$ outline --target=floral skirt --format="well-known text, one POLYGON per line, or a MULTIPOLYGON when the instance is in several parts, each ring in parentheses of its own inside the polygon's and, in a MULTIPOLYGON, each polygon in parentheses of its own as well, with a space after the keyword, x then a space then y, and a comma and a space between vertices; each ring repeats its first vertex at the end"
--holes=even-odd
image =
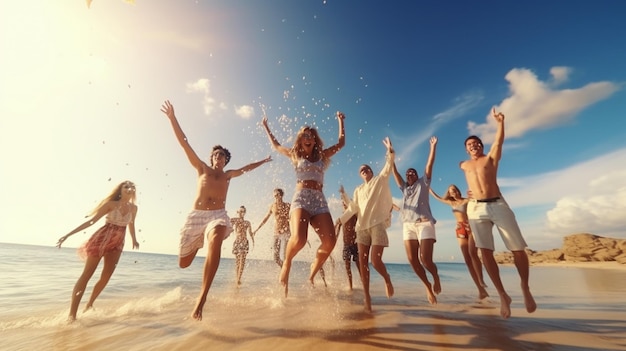
POLYGON ((101 257, 110 252, 119 252, 123 251, 126 226, 120 226, 109 223, 107 223, 95 232, 86 243, 83 244, 78 250, 78 254, 84 261, 88 256, 95 257, 101 257))

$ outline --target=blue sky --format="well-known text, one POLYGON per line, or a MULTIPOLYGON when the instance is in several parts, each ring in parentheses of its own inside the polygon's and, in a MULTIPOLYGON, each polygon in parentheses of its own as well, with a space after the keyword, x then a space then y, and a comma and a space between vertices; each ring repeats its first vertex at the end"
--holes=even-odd
MULTIPOLYGON (((340 213, 338 190, 341 183, 350 193, 361 181, 357 173, 359 165, 367 162, 378 172, 384 161, 383 137, 389 136, 396 147, 398 169, 415 168, 423 175, 430 135, 439 138, 432 185, 441 194, 450 183, 467 188, 458 164, 467 157, 462 142, 470 134, 478 134, 489 145, 495 128, 488 115, 493 106, 506 115, 506 138, 498 179, 505 197, 514 210, 531 250, 559 248, 565 235, 583 232, 626 239, 626 134, 623 121, 626 114, 626 45, 625 3, 621 1, 397 1, 391 3, 376 1, 93 1, 89 10, 83 1, 43 2, 5 2, 0 5, 0 121, 1 193, 6 206, 0 221, 0 242, 49 245, 82 222, 86 214, 119 182, 129 179, 137 183, 139 206, 137 225, 141 251, 177 254, 178 232, 193 201, 196 177, 159 106, 168 98, 173 103, 182 126, 196 152, 206 159, 213 144, 222 144, 234 154, 229 167, 236 168, 271 155, 275 161, 232 181, 227 208, 232 216, 241 204, 248 208, 247 217, 255 228, 269 208, 274 187, 284 187, 286 201, 293 195, 294 177, 290 162, 272 150, 259 124, 264 112, 281 143, 290 146, 295 131, 304 124, 317 126, 327 146, 337 141, 337 123, 333 115, 338 109, 346 114, 347 146, 335 156, 324 181, 334 218, 340 213)), ((460 260, 450 209, 433 199, 430 203, 437 221, 436 260, 460 260)), ((385 261, 406 262, 398 219, 395 213, 385 261)), ((271 224, 260 232, 250 258, 271 259, 271 224)), ((102 222, 65 242, 69 246, 79 246, 102 222)), ((223 256, 230 257, 232 238, 224 243, 223 256)), ((400 192, 391 181, 393 196, 399 201, 400 192)), ((313 256, 310 249, 299 256, 303 260, 313 256)))

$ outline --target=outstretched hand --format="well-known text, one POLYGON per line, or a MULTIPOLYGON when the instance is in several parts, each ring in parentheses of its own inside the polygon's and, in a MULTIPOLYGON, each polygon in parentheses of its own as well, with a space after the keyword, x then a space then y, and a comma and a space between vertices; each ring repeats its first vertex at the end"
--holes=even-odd
POLYGON ((169 100, 166 100, 162 106, 160 110, 167 115, 168 118, 175 118, 175 114, 173 105, 171 104, 169 100))
POLYGON ((500 122, 504 121, 505 115, 501 112, 496 113, 496 111, 495 107, 493 107, 492 111, 493 117, 497 120, 495 121, 500 122))
POLYGON ((56 245, 56 247, 61 248, 61 246, 63 243, 68 237, 69 236, 65 235, 58 239, 58 241, 56 245))
POLYGON ((344 120, 346 116, 345 115, 345 114, 339 111, 336 112, 336 117, 339 119, 344 120))
POLYGON ((383 139, 383 143, 386 147, 388 151, 392 153, 393 151, 392 143, 391 142, 389 138, 390 137, 385 137, 385 139, 383 139))
POLYGON ((430 139, 430 144, 431 146, 435 146, 437 144, 438 140, 439 139, 435 136, 432 136, 430 139))

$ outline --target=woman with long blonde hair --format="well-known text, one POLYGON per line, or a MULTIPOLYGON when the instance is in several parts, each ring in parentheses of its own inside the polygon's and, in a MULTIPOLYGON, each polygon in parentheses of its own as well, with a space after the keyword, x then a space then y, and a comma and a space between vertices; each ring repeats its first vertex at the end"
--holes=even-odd
POLYGON ((116 186, 108 196, 88 215, 89 219, 59 239, 56 246, 60 248, 67 238, 89 227, 106 215, 106 223, 93 234, 88 241, 81 246, 78 250, 79 255, 85 262, 84 270, 75 285, 72 293, 70 310, 68 320, 72 321, 76 319, 77 310, 87 285, 99 264, 100 260, 104 257, 104 266, 100 278, 94 287, 85 311, 93 307, 93 303, 106 286, 116 267, 123 250, 126 228, 128 227, 133 243, 133 249, 139 249, 139 244, 136 239, 134 222, 137 212, 135 184, 129 181, 124 181, 116 186))
POLYGON ((456 185, 451 183, 443 197, 438 195, 431 187, 430 192, 437 200, 450 206, 457 222, 456 227, 456 237, 469 272, 479 292, 478 298, 481 300, 489 296, 486 290, 486 285, 483 279, 482 264, 478 254, 478 250, 475 244, 473 236, 469 225, 468 216, 466 211, 469 198, 463 198, 459 189, 456 185))
POLYGON ((287 244, 285 259, 282 266, 279 281, 284 287, 286 297, 288 292, 288 282, 292 261, 296 254, 306 245, 308 237, 308 225, 312 226, 320 238, 321 243, 316 252, 316 256, 311 266, 309 278, 312 285, 314 278, 325 262, 335 246, 336 240, 334 225, 326 199, 322 191, 325 172, 330 162, 331 157, 337 153, 345 145, 344 114, 338 111, 336 115, 339 125, 338 142, 326 149, 316 129, 309 126, 302 127, 298 132, 292 148, 288 148, 280 144, 269 129, 267 117, 263 117, 262 124, 273 148, 285 156, 291 159, 295 169, 297 182, 291 205, 290 218, 291 236, 287 244))

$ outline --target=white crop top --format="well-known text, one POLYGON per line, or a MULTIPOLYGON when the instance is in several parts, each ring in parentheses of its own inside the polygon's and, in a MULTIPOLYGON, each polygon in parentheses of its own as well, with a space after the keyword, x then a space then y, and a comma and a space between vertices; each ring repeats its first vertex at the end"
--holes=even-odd
POLYGON ((129 224, 131 222, 132 218, 132 212, 129 207, 129 209, 128 213, 126 215, 122 215, 121 211, 119 206, 112 211, 107 214, 106 218, 106 222, 109 223, 120 226, 125 226, 129 224))
POLYGON ((315 162, 311 162, 303 158, 298 160, 298 162, 295 168, 296 174, 296 178, 298 182, 310 180, 313 180, 323 185, 324 175, 324 164, 322 160, 319 160, 315 162))

